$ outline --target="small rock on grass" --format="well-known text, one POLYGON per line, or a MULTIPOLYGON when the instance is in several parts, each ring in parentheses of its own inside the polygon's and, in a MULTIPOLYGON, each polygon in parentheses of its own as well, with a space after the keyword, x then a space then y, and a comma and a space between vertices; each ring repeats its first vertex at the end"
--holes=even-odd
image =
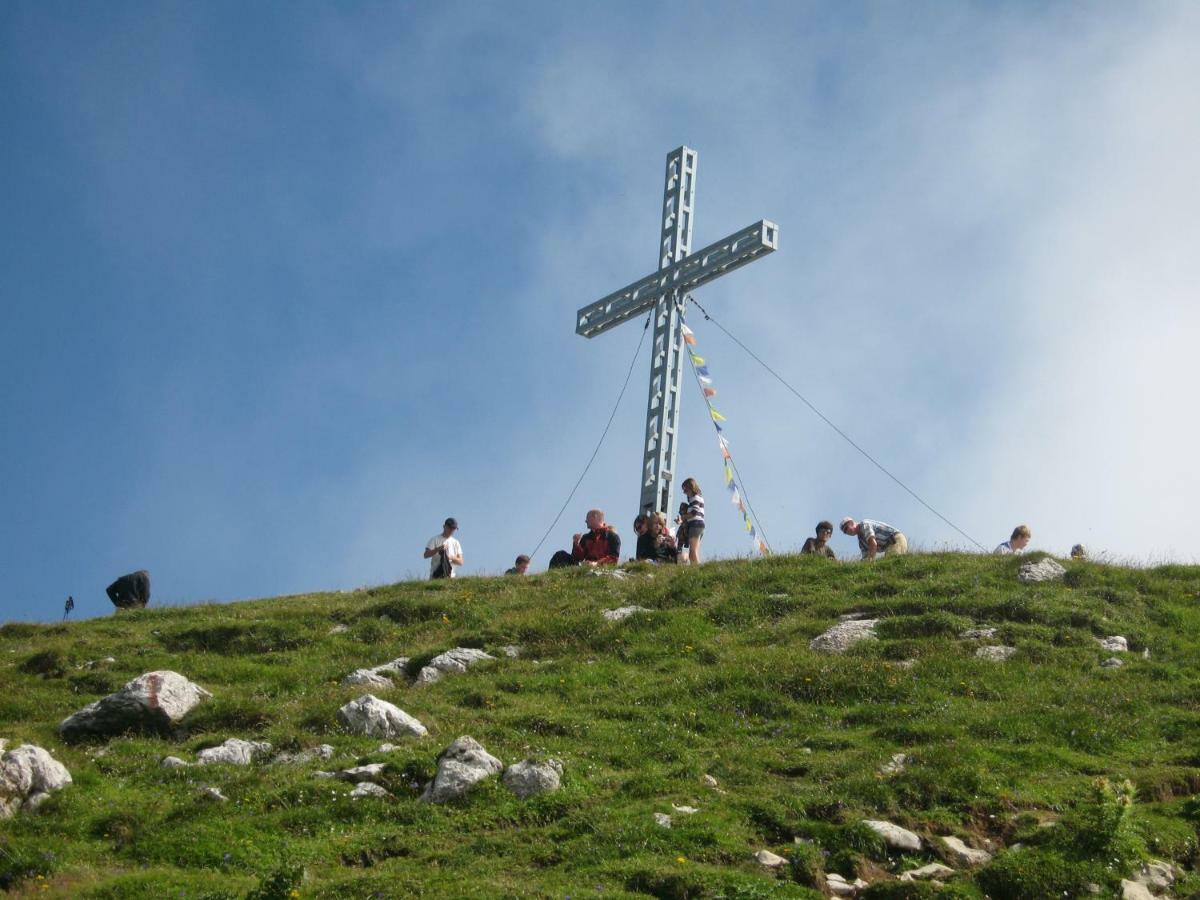
POLYGON ((1123 636, 1115 635, 1106 637, 1102 639, 1097 639, 1101 649, 1111 652, 1128 652, 1128 644, 1127 639, 1123 636))
POLYGON ((672 804, 673 810, 679 813, 687 815, 693 815, 699 812, 699 809, 688 805, 678 805, 672 804))
POLYGON ((166 729, 178 722, 199 703, 213 695, 181 674, 168 670, 148 672, 125 684, 120 690, 84 707, 62 721, 58 730, 63 739, 72 740, 88 737, 118 734, 133 728, 166 729))
POLYGON ((810 641, 809 649, 820 652, 841 653, 857 642, 877 638, 875 627, 878 619, 853 619, 841 622, 810 641))
POLYGON ((445 674, 461 674, 467 672, 469 667, 479 662, 495 660, 493 656, 479 649, 459 647, 445 652, 435 657, 425 666, 419 672, 416 680, 418 684, 424 684, 436 682, 445 674))
POLYGON ((1124 665, 1123 660, 1117 657, 1111 657, 1101 662, 1100 665, 1103 668, 1119 668, 1124 665))
POLYGON ((977 649, 975 655, 979 658, 996 662, 1001 662, 1007 660, 1016 653, 1016 648, 1008 646, 985 646, 977 649))
POLYGON ((956 865, 962 867, 972 867, 986 864, 993 857, 986 850, 976 849, 967 846, 960 838, 953 836, 943 836, 938 839, 946 851, 947 858, 956 865))
POLYGON ((996 627, 977 627, 963 631, 960 636, 964 639, 990 639, 994 638, 997 631, 996 627))
POLYGON ((192 764, 176 756, 168 756, 161 759, 160 766, 163 768, 181 768, 188 767, 192 764))
POLYGON ((427 735, 427 729, 416 719, 397 707, 368 693, 338 709, 337 719, 349 732, 377 737, 421 737, 427 735))
POLYGON ((631 605, 603 611, 602 615, 605 620, 613 622, 617 622, 622 621, 636 614, 643 613, 651 613, 653 610, 637 605, 631 605))
POLYGON ((366 797, 387 797, 391 796, 388 791, 379 785, 368 781, 364 781, 357 784, 350 794, 351 798, 358 799, 366 797))
POLYGON ((954 875, 954 870, 948 866, 935 862, 903 873, 899 876, 899 880, 904 881, 941 879, 954 875))
POLYGON ((437 772, 420 799, 424 802, 442 803, 462 797, 479 782, 502 771, 504 767, 500 761, 489 753, 474 739, 466 735, 458 737, 439 757, 437 772))
POLYGON ((202 788, 200 795, 202 799, 218 802, 227 802, 228 798, 215 786, 207 786, 202 788))
POLYGON ((889 848, 897 850, 919 851, 922 845, 921 838, 914 833, 890 822, 878 820, 864 820, 863 824, 880 836, 889 848))
POLYGON ((1147 887, 1139 882, 1125 879, 1121 880, 1121 900, 1154 900, 1154 896, 1147 887))
POLYGON ((382 776, 386 767, 386 763, 374 763, 347 769, 335 773, 335 777, 341 780, 357 783, 362 783, 366 782, 377 783, 382 776))
POLYGON ((1018 580, 1024 583, 1035 583, 1058 580, 1062 579, 1065 575, 1066 569, 1049 556, 1039 561, 1026 563, 1021 566, 1018 573, 1018 580))
POLYGON ((318 746, 298 751, 282 751, 272 760, 272 764, 305 764, 317 760, 328 760, 333 756, 335 751, 334 747, 328 744, 322 744, 318 746))
POLYGON ((908 754, 901 752, 892 755, 890 761, 882 766, 880 770, 881 774, 889 776, 899 774, 904 771, 909 760, 908 754))
POLYGON ((229 738, 221 745, 201 750, 197 755, 197 765, 217 764, 248 765, 256 758, 270 752, 272 748, 271 744, 266 742, 248 741, 236 738, 229 738))
POLYGON ((868 887, 868 883, 860 878, 856 878, 853 882, 847 882, 844 877, 836 873, 829 873, 826 877, 827 888, 833 896, 851 896, 868 887))
POLYGON ((659 812, 655 812, 653 816, 655 823, 659 826, 668 829, 672 828, 672 817, 667 814, 659 812))
POLYGON ((527 759, 506 768, 502 777, 502 783, 520 799, 525 799, 542 793, 559 789, 563 770, 562 763, 555 759, 547 760, 544 764, 533 760, 527 759))
POLYGON ((719 785, 717 779, 709 774, 705 774, 702 778, 704 784, 709 787, 715 788, 719 785))
POLYGON ((768 868, 778 868, 787 865, 787 859, 768 850, 763 849, 758 851, 754 855, 754 859, 761 865, 768 868))

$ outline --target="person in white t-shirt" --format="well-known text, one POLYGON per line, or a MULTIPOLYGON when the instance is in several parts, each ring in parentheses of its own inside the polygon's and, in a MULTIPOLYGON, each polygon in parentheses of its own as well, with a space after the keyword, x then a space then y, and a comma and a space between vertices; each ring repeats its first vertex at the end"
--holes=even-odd
POLYGON ((997 546, 994 553, 999 555, 1018 554, 1022 552, 1031 540, 1031 531, 1027 525, 1019 525, 1013 531, 1009 541, 1004 542, 997 546))
POLYGON ((460 542, 453 536, 458 529, 458 522, 452 517, 446 519, 441 534, 436 535, 429 540, 424 551, 423 557, 431 560, 430 578, 437 578, 443 562, 442 556, 444 552, 451 563, 451 571, 449 577, 456 577, 456 569, 463 564, 463 553, 460 542))

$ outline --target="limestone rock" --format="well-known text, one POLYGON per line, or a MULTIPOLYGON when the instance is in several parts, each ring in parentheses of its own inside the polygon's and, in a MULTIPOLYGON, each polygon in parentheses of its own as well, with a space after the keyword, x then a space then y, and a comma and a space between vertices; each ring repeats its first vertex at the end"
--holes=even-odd
POLYGON ((919 851, 922 845, 920 837, 914 833, 890 822, 878 820, 864 820, 863 824, 880 836, 889 848, 896 850, 919 851))
POLYGON ((272 764, 305 764, 317 760, 328 760, 335 754, 335 748, 327 743, 313 747, 298 751, 285 751, 280 753, 272 760, 272 764))
POLYGON ((221 745, 201 750, 197 755, 197 765, 216 764, 249 765, 255 758, 269 753, 273 746, 268 742, 247 741, 236 738, 229 738, 221 745))
POLYGON ((506 768, 501 781, 521 800, 549 791, 559 790, 563 768, 562 763, 555 759, 548 760, 544 763, 539 763, 529 758, 506 768))
POLYGON ((33 810, 49 797, 50 793, 64 787, 72 782, 72 777, 66 767, 52 757, 48 751, 36 745, 24 744, 0 755, 0 819, 9 818, 19 810, 33 810))
POLYGON ((703 783, 707 786, 715 789, 718 785, 718 781, 712 776, 706 773, 702 778, 703 783))
POLYGON ((341 780, 359 784, 366 782, 378 783, 386 767, 386 763, 373 763, 336 772, 335 777, 341 780))
POLYGON ((892 755, 890 761, 882 766, 880 770, 881 774, 889 776, 899 774, 904 771, 909 760, 908 754, 901 752, 892 755))
POLYGON ((510 658, 519 658, 523 649, 516 645, 508 645, 500 649, 505 657, 510 658))
POLYGON ((358 799, 366 797, 387 797, 391 796, 387 790, 381 786, 371 782, 365 781, 357 784, 351 792, 349 796, 354 799, 358 799))
POLYGON ((778 868, 787 865, 787 859, 765 849, 757 851, 754 855, 754 859, 761 865, 768 868, 778 868))
POLYGON ((876 638, 875 627, 879 619, 851 619, 840 622, 809 642, 810 649, 821 652, 841 653, 846 651, 853 644, 863 640, 876 638))
POLYGON ((127 683, 118 691, 81 709, 64 720, 59 726, 59 733, 65 739, 72 740, 94 735, 99 736, 118 734, 130 729, 164 730, 179 721, 199 703, 213 695, 176 672, 163 670, 146 673, 127 683))
POLYGON ((1174 885, 1175 879, 1174 867, 1170 863, 1160 860, 1154 860, 1143 865, 1132 879, 1145 886, 1153 892, 1160 893, 1169 889, 1174 885))
POLYGON ((687 815, 693 815, 699 812, 699 809, 688 805, 680 805, 672 804, 672 808, 676 812, 687 815))
POLYGON ((656 811, 653 815, 654 820, 657 825, 663 828, 670 829, 673 823, 670 815, 656 811))
POLYGON ((397 707, 370 694, 366 694, 339 709, 337 715, 339 721, 349 732, 383 738, 406 737, 421 737, 427 734, 427 729, 416 719, 397 707))
POLYGON ((439 756, 437 773, 426 789, 421 799, 425 802, 442 803, 462 797, 474 786, 485 779, 502 771, 504 767, 500 761, 486 751, 479 743, 469 736, 460 736, 439 756))
POLYGON ((904 881, 941 879, 954 875, 954 870, 948 866, 935 862, 906 872, 900 875, 899 880, 904 881))
POLYGON ((1107 637, 1102 639, 1098 639, 1101 649, 1111 652, 1128 652, 1128 646, 1127 639, 1123 636, 1116 635, 1107 637))
POLYGON ((1101 662, 1100 665, 1103 668, 1119 668, 1124 665, 1123 660, 1117 657, 1110 657, 1101 662))
POLYGON ((228 798, 215 786, 205 786, 201 791, 201 798, 204 799, 217 802, 227 802, 228 798))
POLYGON ((371 669, 362 668, 356 670, 343 678, 341 682, 341 686, 350 686, 361 685, 371 687, 387 689, 395 687, 394 682, 389 678, 371 669))
POLYGON ((869 886, 867 882, 858 877, 852 882, 847 882, 844 877, 836 873, 829 873, 826 877, 826 886, 832 896, 852 896, 869 886))
POLYGON ((382 675, 387 675, 404 676, 406 672, 409 661, 409 657, 400 657, 371 668, 374 673, 382 675))
POLYGON ((605 566, 594 566, 587 571, 589 575, 595 577, 608 577, 617 580, 625 580, 628 574, 623 570, 605 566))
POLYGON ((1016 653, 1016 648, 1008 646, 986 646, 976 649, 975 657, 996 662, 1001 662, 1008 659, 1016 653))
POLYGON ((1139 882, 1130 880, 1123 879, 1121 882, 1121 900, 1154 900, 1154 896, 1147 887, 1139 882))
POLYGON ((469 666, 484 660, 494 660, 494 657, 481 650, 459 647, 445 652, 437 656, 421 669, 417 677, 417 682, 423 684, 435 682, 441 678, 443 674, 458 674, 465 673, 469 666))
POLYGON ((190 767, 190 763, 176 756, 168 756, 161 759, 160 766, 163 768, 179 768, 190 767))
POLYGON ((958 867, 971 867, 983 865, 990 861, 992 857, 987 851, 968 847, 962 840, 954 836, 943 836, 938 839, 945 850, 947 859, 958 867))
POLYGON ((1023 583, 1036 583, 1063 579, 1066 571, 1054 558, 1046 557, 1039 561, 1026 563, 1021 566, 1018 573, 1018 579, 1023 583))
POLYGON ((330 628, 328 632, 330 635, 334 635, 346 633, 350 630, 348 626, 344 624, 336 624, 330 628))
POLYGON ((653 610, 637 605, 631 605, 603 611, 602 615, 605 620, 612 622, 617 622, 622 621, 638 613, 651 613, 653 610))
POLYGON ((998 628, 993 627, 978 627, 964 630, 960 636, 964 639, 994 639, 998 628))

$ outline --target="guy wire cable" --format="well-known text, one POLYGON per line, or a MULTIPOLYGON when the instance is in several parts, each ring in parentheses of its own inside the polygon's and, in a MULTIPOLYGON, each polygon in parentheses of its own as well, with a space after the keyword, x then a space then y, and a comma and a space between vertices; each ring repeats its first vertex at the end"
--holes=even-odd
POLYGON ((653 316, 653 310, 646 318, 643 330, 620 391, 611 413, 598 442, 582 472, 564 503, 558 512, 550 526, 529 555, 531 562, 561 517, 563 513, 571 501, 599 452, 625 393, 651 321, 653 316))
POLYGON ((705 308, 693 298, 692 302, 699 308, 706 320, 710 321, 724 333, 786 388, 812 410, 815 414, 876 467, 923 506, 982 551, 987 552, 981 544, 934 508, 860 446, 763 360, 710 315, 705 308))

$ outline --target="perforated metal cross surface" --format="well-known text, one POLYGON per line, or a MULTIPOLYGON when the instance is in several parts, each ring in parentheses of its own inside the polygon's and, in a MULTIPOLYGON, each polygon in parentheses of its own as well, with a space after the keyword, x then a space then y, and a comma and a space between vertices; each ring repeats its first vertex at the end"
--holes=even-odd
POLYGON ((639 507, 640 511, 670 513, 671 495, 678 445, 678 432, 683 366, 683 315, 691 291, 778 248, 778 226, 764 219, 692 254, 691 247, 697 164, 697 152, 685 146, 668 154, 657 271, 577 311, 577 334, 590 338, 652 310, 654 329, 639 507))

